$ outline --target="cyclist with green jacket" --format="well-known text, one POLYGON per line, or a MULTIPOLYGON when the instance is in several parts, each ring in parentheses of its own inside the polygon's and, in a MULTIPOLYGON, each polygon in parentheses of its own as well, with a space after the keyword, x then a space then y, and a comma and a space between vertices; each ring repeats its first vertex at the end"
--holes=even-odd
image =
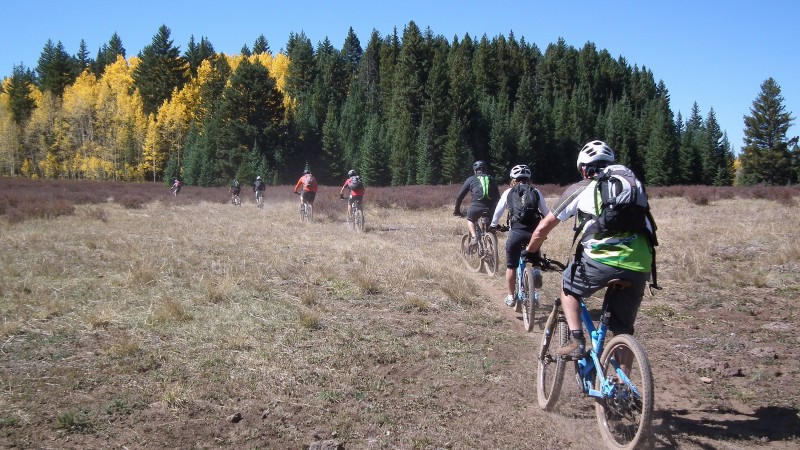
POLYGON ((491 217, 494 211, 500 197, 499 189, 495 180, 487 174, 487 166, 485 162, 478 160, 473 165, 474 174, 466 179, 457 196, 453 216, 464 217, 460 210, 462 202, 468 193, 472 193, 471 202, 466 215, 471 245, 476 244, 476 222, 483 216, 491 217))
MULTIPOLYGON (((630 288, 607 291, 604 301, 610 314, 609 329, 614 334, 633 334, 635 321, 650 274, 653 255, 647 232, 594 232, 598 229, 593 226, 598 217, 596 198, 596 178, 605 168, 613 163, 615 158, 613 150, 603 141, 591 141, 582 148, 577 159, 577 168, 584 180, 570 186, 535 229, 526 248, 527 254, 533 254, 539 250, 550 231, 560 223, 574 216, 578 216, 578 224, 581 234, 575 258, 562 274, 561 302, 571 334, 570 343, 558 350, 558 354, 577 359, 585 355, 585 340, 579 315, 580 304, 578 298, 584 298, 605 287, 611 279, 625 280, 631 283, 630 288)), ((650 233, 654 231, 653 226, 648 217, 646 225, 650 233)))

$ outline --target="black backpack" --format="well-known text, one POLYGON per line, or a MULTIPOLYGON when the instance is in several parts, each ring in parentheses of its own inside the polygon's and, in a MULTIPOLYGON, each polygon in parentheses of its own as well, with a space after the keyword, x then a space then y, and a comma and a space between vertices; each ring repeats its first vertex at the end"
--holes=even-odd
POLYGON ((257 191, 261 191, 265 190, 265 184, 263 180, 256 180, 255 187, 257 191))
POLYGON ((240 183, 238 181, 234 181, 232 184, 232 188, 235 189, 240 189, 240 183))
POLYGON ((507 195, 508 213, 508 221, 510 224, 521 223, 527 226, 535 227, 542 218, 539 208, 539 191, 530 185, 525 183, 520 183, 513 187, 507 195))

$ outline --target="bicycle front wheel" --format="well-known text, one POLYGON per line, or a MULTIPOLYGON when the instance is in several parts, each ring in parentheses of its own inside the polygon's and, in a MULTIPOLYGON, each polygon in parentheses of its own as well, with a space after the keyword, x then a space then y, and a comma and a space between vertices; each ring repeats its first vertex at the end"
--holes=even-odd
POLYGON ((359 209, 357 209, 354 213, 354 219, 353 217, 354 226, 357 231, 362 232, 364 231, 364 217, 363 212, 359 209))
POLYGON ((552 411, 560 395, 565 371, 566 362, 555 353, 559 348, 567 344, 569 340, 569 331, 568 326, 563 316, 558 313, 558 308, 554 306, 542 335, 538 364, 537 383, 537 397, 540 408, 546 411, 552 411))
POLYGON ((523 307, 523 323, 526 331, 529 332, 533 331, 535 320, 535 312, 539 305, 539 292, 535 285, 533 271, 532 267, 529 266, 524 269, 522 283, 524 296, 523 307))
MULTIPOLYGON (((600 360, 606 378, 610 383, 610 390, 595 404, 596 414, 602 436, 609 448, 620 449, 632 449, 648 436, 654 405, 654 382, 646 354, 640 343, 632 335, 622 334, 616 336, 606 344, 600 360)), ((602 390, 603 381, 599 376, 595 383, 596 389, 602 390)))
POLYGON ((463 235, 461 242, 461 256, 467 268, 474 272, 480 272, 483 262, 478 249, 477 245, 470 246, 470 239, 469 235, 463 235))
POLYGON ((495 234, 487 232, 484 235, 484 249, 485 249, 483 258, 484 264, 484 268, 487 274, 493 276, 497 273, 498 267, 498 259, 497 238, 495 234))

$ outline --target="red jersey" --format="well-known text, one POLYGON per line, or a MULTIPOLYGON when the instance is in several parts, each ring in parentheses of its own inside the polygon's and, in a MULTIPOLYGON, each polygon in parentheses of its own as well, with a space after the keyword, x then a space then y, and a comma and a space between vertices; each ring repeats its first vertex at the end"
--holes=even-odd
POLYGON ((316 180, 312 174, 303 174, 298 181, 294 189, 295 194, 300 191, 298 190, 302 187, 304 192, 317 192, 318 186, 316 180))

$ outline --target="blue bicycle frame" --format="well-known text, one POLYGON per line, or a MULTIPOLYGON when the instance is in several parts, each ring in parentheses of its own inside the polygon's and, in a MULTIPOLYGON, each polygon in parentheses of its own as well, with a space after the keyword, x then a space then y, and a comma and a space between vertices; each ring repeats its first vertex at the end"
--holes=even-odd
MULTIPOLYGON (((598 398, 610 398, 618 386, 610 381, 610 377, 603 374, 600 359, 608 330, 609 313, 605 311, 598 327, 595 326, 583 299, 580 299, 581 319, 591 338, 592 347, 587 356, 575 362, 581 388, 585 395, 598 398), (594 388, 595 378, 599 373, 604 375, 600 386, 600 391, 594 388)), ((630 387, 635 396, 639 396, 638 390, 621 368, 615 357, 610 359, 616 375, 625 385, 630 387)))

